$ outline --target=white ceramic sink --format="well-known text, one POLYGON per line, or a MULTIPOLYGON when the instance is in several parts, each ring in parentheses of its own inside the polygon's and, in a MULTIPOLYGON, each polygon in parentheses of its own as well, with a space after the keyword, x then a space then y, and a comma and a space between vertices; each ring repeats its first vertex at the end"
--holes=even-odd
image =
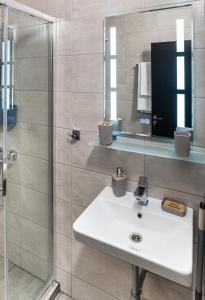
POLYGON ((120 198, 115 197, 110 187, 106 187, 74 223, 73 228, 76 239, 90 246, 135 265, 185 286, 190 286, 192 282, 193 248, 193 210, 189 207, 185 217, 179 217, 166 212, 161 209, 161 202, 157 199, 149 198, 149 202, 147 207, 143 207, 143 216, 141 219, 137 217, 137 202, 132 193, 127 192, 125 196, 120 198), (131 233, 139 233, 142 237, 142 241, 138 243, 134 242, 129 238, 131 233))

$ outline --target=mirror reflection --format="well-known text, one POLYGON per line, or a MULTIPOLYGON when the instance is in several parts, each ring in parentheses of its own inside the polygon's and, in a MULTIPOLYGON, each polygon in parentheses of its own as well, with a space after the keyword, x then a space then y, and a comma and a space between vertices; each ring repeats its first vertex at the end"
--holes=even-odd
POLYGON ((114 121, 114 131, 129 133, 136 135, 157 136, 173 138, 175 129, 180 127, 192 128, 192 122, 192 11, 191 6, 180 7, 118 16, 106 17, 105 22, 105 119, 114 121))

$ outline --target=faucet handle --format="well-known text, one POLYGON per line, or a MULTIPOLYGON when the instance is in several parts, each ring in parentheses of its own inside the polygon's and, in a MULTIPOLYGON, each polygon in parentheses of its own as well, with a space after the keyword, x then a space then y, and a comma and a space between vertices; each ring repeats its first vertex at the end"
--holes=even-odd
POLYGON ((143 176, 140 176, 138 181, 138 185, 141 189, 142 188, 146 189, 148 185, 148 181, 147 177, 143 176))
POLYGON ((134 194, 135 196, 142 197, 145 191, 145 187, 143 186, 138 186, 137 189, 134 194))
POLYGON ((142 187, 138 186, 135 191, 134 194, 135 197, 140 198, 144 195, 146 189, 144 188, 146 187, 142 187))
POLYGON ((142 205, 146 205, 148 204, 147 193, 148 181, 147 177, 141 176, 140 175, 137 188, 134 193, 134 195, 137 199, 139 204, 142 205))

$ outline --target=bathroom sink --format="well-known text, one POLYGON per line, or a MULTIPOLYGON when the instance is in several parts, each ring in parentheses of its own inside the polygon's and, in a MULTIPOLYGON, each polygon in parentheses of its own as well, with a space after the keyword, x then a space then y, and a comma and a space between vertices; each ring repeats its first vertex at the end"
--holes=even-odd
POLYGON ((137 201, 131 192, 127 192, 125 196, 118 198, 114 195, 110 187, 106 187, 96 198, 74 223, 73 227, 75 238, 80 241, 103 252, 119 258, 139 267, 186 286, 191 286, 192 280, 193 250, 193 210, 188 207, 185 217, 176 216, 162 210, 161 207, 161 201, 153 198, 149 198, 149 204, 142 208, 142 218, 137 217, 137 201))

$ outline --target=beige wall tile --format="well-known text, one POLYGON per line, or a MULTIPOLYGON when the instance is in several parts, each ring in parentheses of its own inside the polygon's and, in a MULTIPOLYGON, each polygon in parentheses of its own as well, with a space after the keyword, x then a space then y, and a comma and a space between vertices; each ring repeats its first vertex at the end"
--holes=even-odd
MULTIPOLYGON (((28 252, 22 248, 18 245, 9 240, 9 246, 8 251, 9 261, 17 265, 17 266, 21 266, 21 256, 23 256, 23 252, 25 251, 28 252)), ((29 258, 28 259, 32 258, 32 255, 34 254, 29 253, 31 254, 29 258)))
POLYGON ((115 295, 117 298, 125 300, 129 299, 130 294, 132 267, 128 264, 115 258, 97 251, 77 242, 73 240, 72 243, 72 249, 73 253, 72 262, 72 269, 73 275, 112 295, 115 295))
POLYGON ((144 174, 144 170, 143 155, 140 155, 121 151, 117 151, 100 147, 93 147, 89 145, 89 142, 95 138, 96 138, 96 135, 91 133, 86 133, 82 132, 80 141, 72 146, 72 164, 74 167, 85 168, 85 169, 111 175, 116 167, 122 166, 126 171, 128 178, 134 180, 138 180, 139 176, 144 174))
POLYGON ((138 183, 139 182, 128 180, 127 181, 127 190, 132 193, 134 193, 135 189, 136 190, 138 183))
POLYGON ((75 92, 94 92, 98 93, 103 92, 103 56, 99 54, 94 54, 92 55, 83 55, 73 56, 72 59, 72 91, 75 92))
POLYGON ((11 261, 20 267, 37 277, 44 281, 46 281, 51 278, 48 278, 48 274, 50 271, 51 265, 50 267, 50 262, 47 261, 37 256, 17 245, 9 241, 9 245, 8 249, 9 253, 9 261, 11 261))
POLYGON ((51 103, 51 99, 49 99, 49 95, 47 92, 31 91, 14 91, 14 104, 17 105, 18 109, 17 116, 17 121, 20 122, 31 123, 43 125, 47 125, 48 123, 49 112, 48 111, 48 103, 50 104, 51 103))
POLYGON ((14 243, 19 246, 20 246, 21 242, 21 218, 20 218, 16 215, 12 213, 8 213, 8 232, 8 240, 14 243))
POLYGON ((205 27, 204 8, 204 1, 202 0, 201 1, 197 1, 194 3, 193 10, 193 32, 194 44, 194 48, 205 48, 205 38, 204 40, 205 34, 205 27))
POLYGON ((205 147, 205 134, 204 136, 205 128, 205 121, 204 117, 205 113, 205 98, 195 98, 194 101, 194 145, 197 146, 205 147))
POLYGON ((60 92, 56 92, 55 95, 55 122, 57 127, 70 128, 70 129, 75 128, 82 130, 96 132, 97 130, 97 125, 103 118, 103 95, 98 93, 76 93, 60 92))
POLYGON ((57 0, 59 1, 51 0, 38 1, 30 0, 19 0, 19 2, 32 7, 56 18, 61 19, 69 19, 71 16, 72 1, 70 0, 57 0))
POLYGON ((31 18, 29 14, 26 14, 21 12, 14 9, 10 9, 9 12, 9 24, 11 24, 13 25, 11 29, 18 27, 18 28, 22 27, 22 28, 38 25, 43 23, 41 19, 37 18, 31 18))
POLYGON ((132 11, 140 10, 144 8, 144 0, 137 0, 139 1, 131 0, 120 0, 122 1, 114 0, 108 0, 107 3, 107 13, 125 12, 132 11))
POLYGON ((49 241, 49 231, 40 226, 28 221, 21 219, 20 222, 20 229, 18 232, 20 235, 20 243, 21 247, 39 257, 46 260, 48 258, 50 246, 49 241))
POLYGON ((48 127, 46 126, 37 125, 26 123, 20 123, 18 122, 14 128, 12 130, 8 131, 8 144, 10 149, 15 149, 18 153, 28 155, 34 157, 43 159, 48 160, 49 158, 48 135, 48 127))
POLYGON ((4 212, 3 214, 3 209, 1 209, 0 212, 0 226, 1 224, 0 233, 0 255, 3 256, 4 256, 4 233, 3 216, 4 212))
POLYGON ((62 22, 57 22, 57 54, 61 56, 70 55, 71 55, 72 51, 71 35, 72 23, 69 19, 68 21, 62 22))
POLYGON ((144 5, 144 1, 142 0, 134 1, 136 0, 123 0, 119 1, 115 0, 104 0, 106 1, 98 0, 92 1, 88 0, 84 0, 83 2, 79 0, 74 0, 73 3, 73 15, 74 17, 87 16, 97 14, 97 15, 101 14, 107 15, 115 13, 132 11, 135 10, 143 9, 144 5))
POLYGON ((60 199, 56 199, 55 202, 54 215, 55 219, 54 231, 58 233, 67 237, 72 237, 72 230, 71 225, 72 221, 71 212, 71 203, 68 202, 60 199))
POLYGON ((162 300, 166 299, 169 300, 182 300, 186 299, 187 300, 193 300, 192 291, 188 289, 177 284, 162 278, 156 275, 149 273, 148 273, 146 278, 145 281, 143 289, 143 295, 146 300, 162 300))
POLYGON ((26 187, 43 193, 48 194, 48 162, 45 160, 40 159, 24 155, 18 153, 18 158, 13 164, 8 166, 8 180, 13 182, 14 183, 22 185, 26 187))
POLYGON ((159 30, 158 25, 159 27, 159 14, 155 12, 148 12, 142 14, 136 13, 132 15, 129 14, 125 16, 124 21, 123 19, 124 26, 124 30, 126 34, 141 32, 148 32, 148 34, 153 30, 159 30))
POLYGON ((111 176, 105 175, 99 173, 87 171, 82 169, 72 168, 72 203, 73 203, 86 207, 93 201, 96 197, 104 188, 106 186, 111 184, 111 176))
MULTIPOLYGON (((74 223, 76 219, 80 216, 85 209, 84 207, 72 204, 72 224, 74 223)), ((72 229, 72 238, 74 238, 73 231, 72 229)))
POLYGON ((204 97, 205 91, 205 79, 204 75, 205 63, 205 49, 195 49, 194 54, 194 60, 195 64, 194 73, 195 78, 194 82, 195 86, 194 87, 194 93, 195 97, 204 97))
POLYGON ((65 294, 61 293, 60 294, 59 293, 55 299, 56 300, 71 300, 73 299, 69 296, 65 294))
POLYGON ((107 294, 93 286, 83 281, 76 277, 72 276, 72 297, 77 300, 113 300, 118 299, 113 297, 112 296, 107 294))
POLYGON ((83 1, 79 0, 73 0, 72 15, 74 18, 77 17, 93 15, 100 14, 104 13, 106 10, 106 6, 107 0, 94 0, 96 1, 86 0, 83 1))
POLYGON ((71 161, 71 141, 69 135, 68 137, 68 132, 69 134, 70 130, 62 128, 56 128, 55 131, 56 137, 54 143, 55 141, 55 160, 56 162, 68 165, 70 165, 71 161))
POLYGON ((203 165, 182 161, 173 160, 169 159, 147 156, 145 162, 146 166, 145 170, 145 174, 148 178, 149 184, 165 188, 167 188, 200 196, 204 196, 205 186, 204 180, 205 172, 205 168, 203 165))
POLYGON ((135 109, 137 106, 137 101, 133 100, 131 101, 133 102, 118 102, 117 112, 118 116, 118 117, 122 118, 122 129, 123 131, 132 132, 135 134, 136 132, 142 134, 149 134, 151 131, 151 126, 149 125, 141 124, 140 121, 141 118, 145 118, 150 120, 150 115, 148 114, 143 114, 139 112, 135 109))
MULTIPOLYGON (((184 6, 186 7, 178 7, 174 9, 168 10, 159 10, 158 13, 158 17, 159 29, 160 31, 167 30, 175 30, 176 26, 176 19, 183 18, 185 23, 185 28, 191 28, 192 15, 192 11, 190 7, 184 6)), ((175 32, 175 37, 176 35, 176 30, 175 32)), ((166 2, 166 0, 165 1, 162 2, 166 2)))
POLYGON ((159 32, 155 31, 154 32, 150 31, 152 32, 147 32, 145 33, 141 32, 126 34, 125 37, 125 41, 126 47, 125 52, 126 56, 135 56, 137 52, 137 55, 139 58, 142 53, 150 52, 151 50, 151 46, 150 42, 155 42, 159 40, 159 32), (140 43, 136 42, 140 40, 140 43))
POLYGON ((49 29, 48 25, 44 24, 40 25, 39 25, 27 27, 20 27, 15 29, 15 38, 14 42, 15 52, 15 56, 16 58, 37 57, 43 57, 48 56, 48 45, 49 33, 48 29, 49 29))
POLYGON ((71 168, 68 166, 60 164, 56 164, 55 167, 56 178, 55 181, 56 194, 57 198, 61 198, 59 199, 70 201, 71 195, 71 168))
POLYGON ((69 273, 71 273, 71 239, 57 233, 55 235, 54 245, 55 243, 55 257, 56 255, 55 262, 56 266, 61 269, 69 273))
POLYGON ((198 209, 199 205, 203 198, 203 197, 196 196, 194 195, 188 194, 185 192, 179 192, 175 190, 173 190, 162 188, 155 186, 149 185, 148 191, 148 195, 151 197, 153 197, 162 200, 165 196, 169 197, 173 197, 185 202, 186 203, 188 207, 192 207, 195 211, 195 213, 198 213, 198 209))
POLYGON ((24 91, 48 91, 48 58, 27 58, 25 59, 16 59, 15 61, 14 76, 14 82, 15 90, 24 91))
POLYGON ((55 123, 56 127, 71 128, 72 128, 72 114, 71 116, 72 110, 72 94, 69 92, 56 92, 54 96, 55 102, 54 106, 55 108, 55 123))
POLYGON ((55 279, 60 283, 60 287, 61 291, 67 294, 67 295, 71 295, 71 274, 64 271, 59 268, 56 267, 55 269, 54 276, 55 274, 55 279))
POLYGON ((10 182, 8 182, 8 190, 7 196, 8 208, 9 212, 14 213, 19 216, 35 223, 43 227, 48 228, 49 226, 49 216, 51 208, 50 201, 48 198, 48 195, 44 194, 38 192, 10 182))
POLYGON ((73 93, 72 96, 72 128, 77 128, 81 130, 94 132, 98 131, 98 124, 102 119, 103 121, 103 94, 89 93, 73 93))
POLYGON ((103 53, 103 17, 101 16, 88 16, 90 17, 82 18, 78 18, 73 20, 72 27, 72 52, 74 55, 79 54, 103 53))
POLYGON ((57 57, 56 57, 54 63, 55 61, 56 70, 54 73, 54 87, 55 91, 71 91, 72 81, 72 57, 70 56, 59 56, 57 57))

